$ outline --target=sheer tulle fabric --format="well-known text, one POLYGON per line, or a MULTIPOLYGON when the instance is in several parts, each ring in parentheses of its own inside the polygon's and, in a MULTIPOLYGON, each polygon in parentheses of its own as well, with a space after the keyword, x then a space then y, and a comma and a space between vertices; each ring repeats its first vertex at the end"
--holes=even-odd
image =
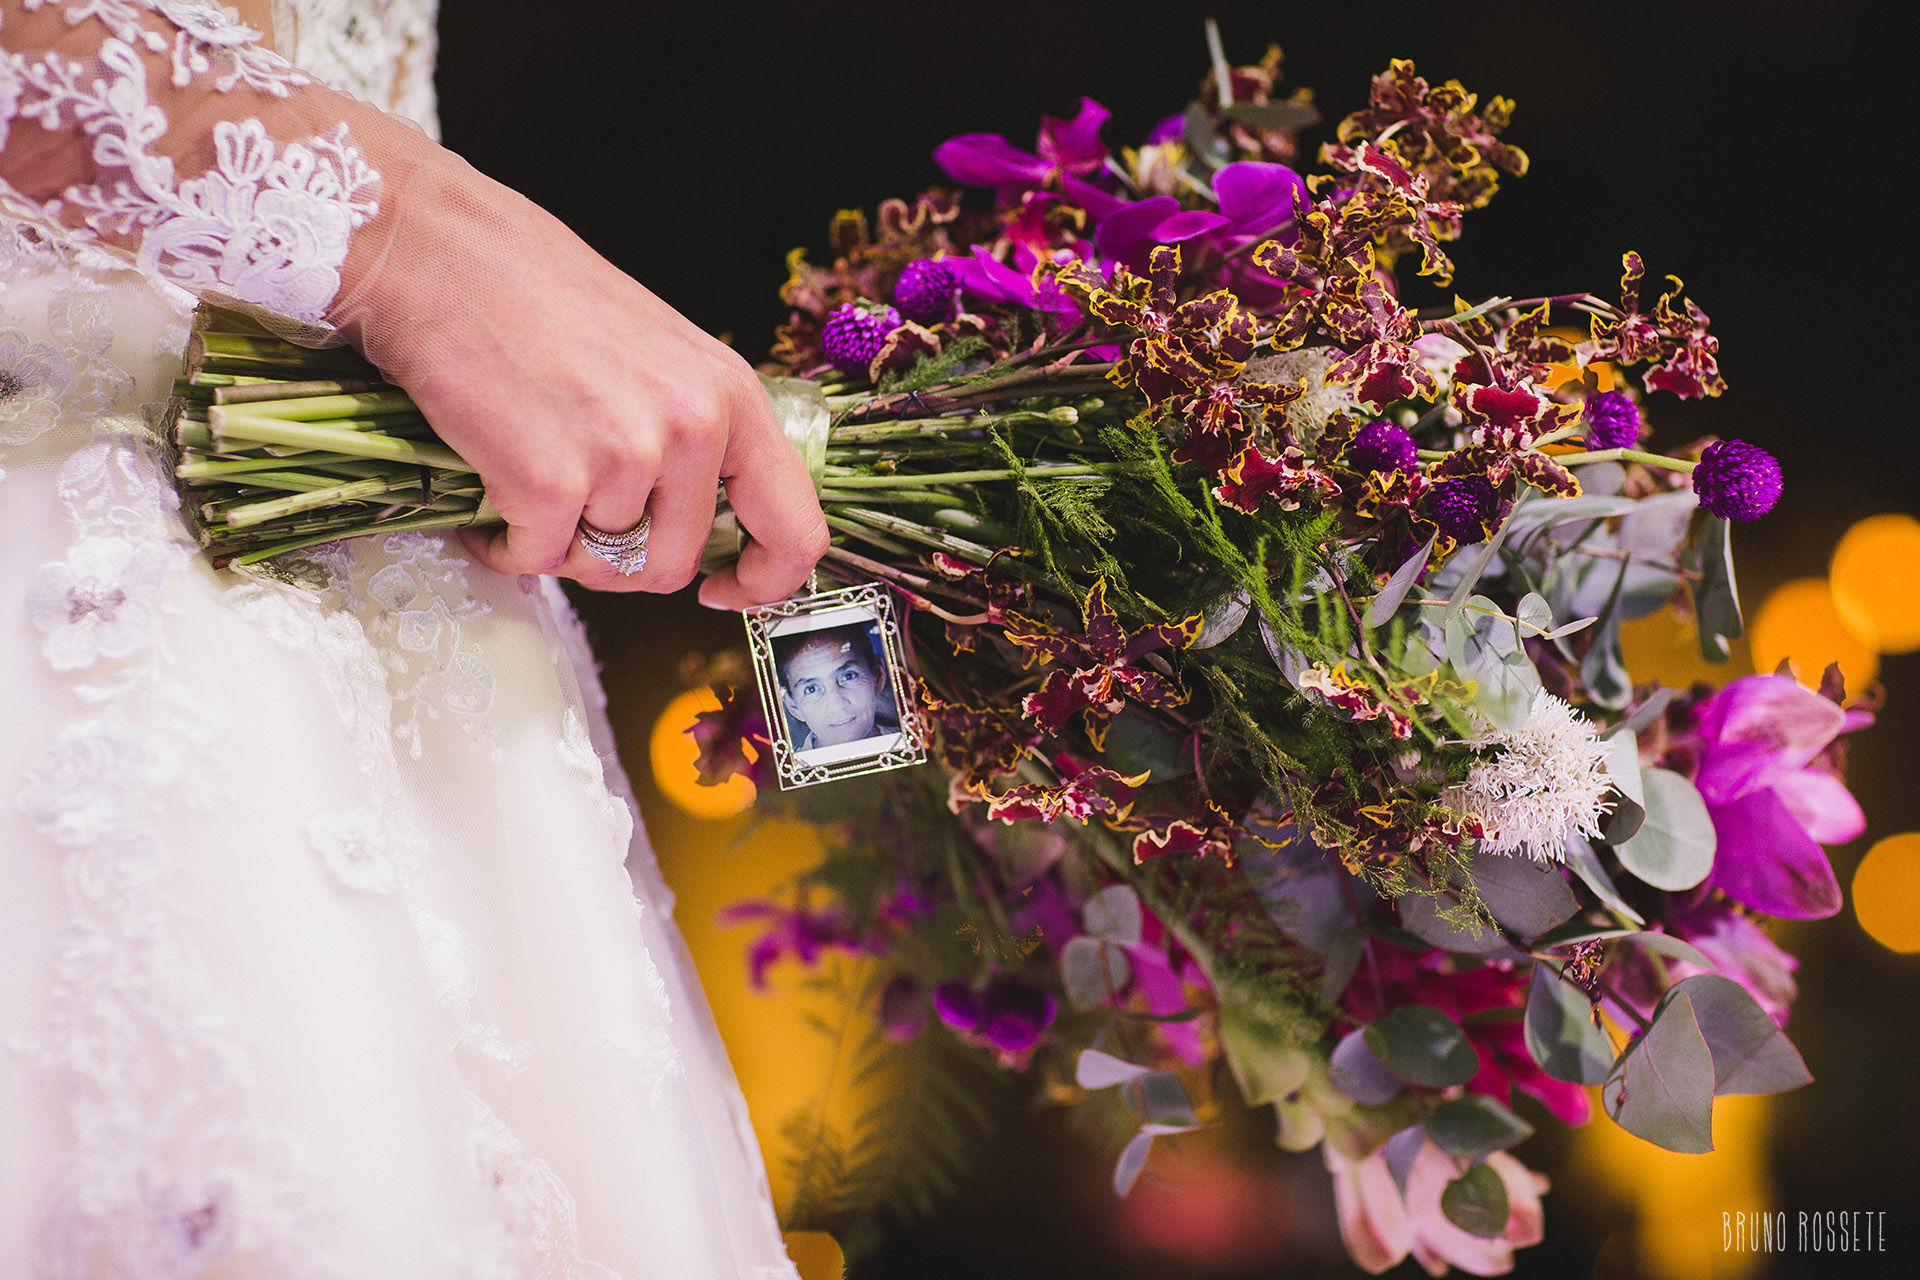
MULTIPOLYGON (((405 535, 322 548, 275 579, 212 570, 191 545, 141 408, 165 398, 185 332, 187 296, 85 248, 0 226, 0 842, 0 1275, 63 1277, 790 1277, 744 1107, 669 915, 671 901, 637 832, 577 623, 551 581, 505 578, 468 563, 453 539, 405 535)), ((422 66, 393 67, 394 48, 419 49, 431 5, 288 5, 300 42, 379 51, 357 74, 420 107, 422 66), (347 20, 379 23, 387 38, 347 37, 347 20)), ((24 9, 8 3, 0 33, 4 47, 24 9)))

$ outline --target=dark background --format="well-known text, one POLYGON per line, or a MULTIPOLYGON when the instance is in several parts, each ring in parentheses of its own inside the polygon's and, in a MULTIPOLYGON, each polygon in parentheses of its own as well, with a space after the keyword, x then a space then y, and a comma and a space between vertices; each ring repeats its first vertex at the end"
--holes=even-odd
MULTIPOLYGON (((1395 56, 1412 57, 1425 75, 1519 101, 1509 140, 1530 152, 1534 170, 1468 219, 1455 286, 1472 296, 1614 290, 1623 249, 1639 249, 1653 278, 1673 271, 1713 318, 1730 394, 1708 403, 1651 402, 1659 438, 1672 444, 1710 432, 1747 438, 1777 453, 1788 477, 1781 508, 1737 537, 1748 610, 1786 578, 1823 575, 1835 539, 1860 515, 1915 509, 1907 212, 1894 196, 1912 165, 1911 59, 1861 3, 1672 3, 1660 5, 1123 3, 731 5, 580 2, 539 10, 501 0, 448 0, 439 75, 446 142, 481 168, 550 207, 608 257, 755 361, 771 342, 786 251, 804 244, 822 258, 828 216, 938 181, 930 150, 953 133, 989 130, 1029 147, 1042 112, 1067 115, 1083 93, 1113 109, 1105 139, 1118 147, 1188 101, 1207 66, 1201 19, 1219 18, 1232 62, 1256 61, 1270 39, 1286 47, 1286 84, 1311 86, 1329 123, 1363 104, 1369 77, 1395 56)), ((1779 1257, 1765 1276, 1920 1274, 1920 1203, 1912 1161, 1920 1145, 1920 1112, 1908 1093, 1920 1053, 1920 959, 1890 955, 1860 932, 1850 912, 1793 934, 1803 965, 1793 1033, 1819 1082, 1778 1103, 1772 1175, 1781 1208, 1887 1210, 1890 1253, 1882 1257, 1779 1257)), ((1007 1122, 965 1191, 940 1219, 902 1235, 857 1277, 1205 1275, 1148 1269, 1125 1257, 1082 1192, 1102 1179, 1110 1153, 1074 1142, 1061 1125, 1008 1105, 1007 1122)), ((677 600, 606 597, 583 603, 616 685, 629 655, 654 675, 633 694, 628 722, 642 726, 673 689, 657 674, 687 649, 737 644, 736 624, 677 600)), ((1893 706, 1853 753, 1853 781, 1873 823, 1866 838, 1834 854, 1842 885, 1872 839, 1920 826, 1910 761, 1920 722, 1920 658, 1884 660, 1893 706)), ((1588 1276, 1619 1211, 1548 1196, 1548 1244, 1521 1254, 1518 1276, 1588 1276)), ((1544 1131, 1521 1154, 1558 1177, 1559 1146, 1544 1131)))

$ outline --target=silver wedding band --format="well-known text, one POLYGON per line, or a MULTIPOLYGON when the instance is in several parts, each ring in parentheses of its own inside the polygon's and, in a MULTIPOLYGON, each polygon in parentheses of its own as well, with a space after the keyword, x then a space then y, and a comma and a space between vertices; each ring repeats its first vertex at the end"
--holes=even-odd
POLYGON ((651 522, 650 515, 643 514, 640 520, 628 530, 616 533, 605 531, 593 526, 582 515, 578 527, 578 536, 585 553, 610 565, 623 576, 630 576, 642 570, 648 560, 647 544, 651 522))

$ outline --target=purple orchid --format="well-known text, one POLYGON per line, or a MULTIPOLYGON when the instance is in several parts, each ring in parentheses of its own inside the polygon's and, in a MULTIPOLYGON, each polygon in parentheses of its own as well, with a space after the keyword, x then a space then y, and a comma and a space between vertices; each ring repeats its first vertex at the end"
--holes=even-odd
POLYGON ((862 944, 849 927, 844 910, 837 903, 816 911, 803 903, 791 908, 766 900, 747 900, 728 905, 718 913, 717 921, 725 926, 765 920, 765 929, 748 950, 748 960, 751 982, 756 989, 765 989, 768 969, 779 959, 791 956, 809 968, 818 962, 828 948, 855 954, 880 949, 862 944))
MULTIPOLYGON (((1618 948, 1612 971, 1617 994, 1643 1016, 1650 1016, 1669 987, 1689 977, 1712 971, 1742 984, 1778 1027, 1785 1027, 1798 990, 1794 975, 1799 961, 1772 941, 1758 923, 1722 899, 1709 898, 1690 906, 1678 906, 1662 923, 1663 931, 1693 945, 1712 963, 1709 969, 1677 957, 1663 957, 1658 967, 1639 947, 1618 948)), ((1608 1010, 1617 1018, 1624 1016, 1611 1003, 1608 1010)))
POLYGON ((1024 191, 1047 187, 1056 178, 1093 172, 1104 164, 1109 152, 1097 135, 1111 114, 1104 107, 1088 98, 1081 98, 1076 115, 1068 121, 1045 116, 1036 141, 1036 153, 1022 150, 1000 135, 980 133, 959 135, 940 145, 933 154, 936 161, 951 180, 969 186, 992 186, 999 190, 1003 203, 1013 202, 1024 191))
POLYGON ((995 977, 978 993, 962 981, 946 981, 934 987, 930 997, 937 1016, 968 1042, 993 1049, 1003 1062, 1022 1061, 1033 1050, 1057 1014, 1055 995, 1012 976, 995 977))
POLYGON ((1124 264, 1137 274, 1146 274, 1149 254, 1155 246, 1187 242, 1228 225, 1228 219, 1218 214, 1200 210, 1182 210, 1177 200, 1169 196, 1156 196, 1148 199, 1121 204, 1100 221, 1095 234, 1096 251, 1103 262, 1124 264))
POLYGON ((1025 307, 1052 314, 1063 328, 1077 323, 1081 315, 1080 307, 1061 290, 1052 275, 1042 276, 1037 284, 1033 270, 1040 260, 1023 246, 1015 246, 1014 260, 1027 268, 1025 272, 998 260, 983 246, 973 245, 970 257, 948 259, 955 276, 966 293, 985 302, 1025 307))
POLYGON ((1785 675, 1753 675, 1732 682, 1697 708, 1694 780, 1708 807, 1719 841, 1713 869, 1705 884, 1736 902, 1769 915, 1800 919, 1822 918, 1839 912, 1843 898, 1823 846, 1853 839, 1866 828, 1863 812, 1827 760, 1829 749, 1838 736, 1873 722, 1867 711, 1847 710, 1785 675))
MULTIPOLYGON (((1101 261, 1123 263, 1137 273, 1145 273, 1149 255, 1156 245, 1199 242, 1221 255, 1232 254, 1258 241, 1276 236, 1289 245, 1298 237, 1291 231, 1296 195, 1306 196, 1305 180, 1284 165, 1246 161, 1224 165, 1212 178, 1219 211, 1183 210, 1170 195, 1131 202, 1120 201, 1088 183, 1068 182, 1063 189, 1096 220, 1095 245, 1101 261)), ((1237 292, 1266 290, 1276 297, 1281 289, 1272 277, 1243 256, 1235 260, 1230 282, 1237 292)))

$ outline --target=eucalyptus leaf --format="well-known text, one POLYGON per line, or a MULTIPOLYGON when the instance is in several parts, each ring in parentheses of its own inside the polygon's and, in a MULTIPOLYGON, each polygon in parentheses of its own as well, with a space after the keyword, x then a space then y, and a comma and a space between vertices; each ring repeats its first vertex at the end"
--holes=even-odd
POLYGON ((1682 939, 1667 934, 1648 931, 1628 933, 1623 940, 1639 946, 1649 951, 1711 970, 1715 967, 1707 956, 1682 939))
POLYGON ((1442 1151, 1459 1159, 1473 1161, 1516 1145, 1532 1135, 1534 1128, 1496 1100, 1480 1094, 1469 1094, 1441 1104, 1428 1113, 1425 1122, 1426 1133, 1442 1151))
POLYGON ((1511 514, 1506 524, 1517 551, 1524 551, 1527 542, 1549 529, 1570 523, 1596 521, 1631 513, 1640 504, 1634 499, 1615 496, 1585 494, 1577 497, 1558 499, 1536 498, 1520 505, 1511 514))
POLYGON ((1598 705, 1612 709, 1624 707, 1632 697, 1632 683, 1621 654, 1620 625, 1623 619, 1622 592, 1627 580, 1628 563, 1623 561, 1615 577, 1614 584, 1598 617, 1579 671, 1589 695, 1598 705))
POLYGON ((1376 628, 1387 622, 1398 609, 1426 565, 1438 537, 1436 532, 1397 569, 1369 606, 1364 618, 1365 625, 1376 628))
POLYGON ((1228 118, 1255 128, 1296 130, 1310 127, 1320 121, 1321 117, 1318 111, 1308 105, 1283 100, 1264 103, 1236 103, 1226 108, 1223 113, 1228 118))
POLYGON ((1362 1032, 1357 1030, 1346 1034, 1337 1044, 1331 1056, 1330 1071, 1334 1080, 1346 1094, 1362 1105, 1382 1105, 1400 1093, 1404 1087, 1403 1081, 1384 1066, 1367 1046, 1362 1032))
POLYGON ((1632 837, 1613 846, 1623 867, 1653 887, 1671 892, 1694 888, 1710 873, 1718 838, 1704 800, 1691 781, 1669 770, 1651 766, 1642 768, 1645 818, 1632 837))
POLYGON ((1132 976, 1125 952, 1094 937, 1082 936, 1071 939, 1063 949, 1061 959, 1064 990, 1070 1003, 1082 1011, 1098 1007, 1110 1000, 1110 990, 1117 990, 1132 976))
POLYGON ((1304 655, 1296 648, 1281 641, 1265 615, 1259 617, 1258 626, 1263 643, 1276 666, 1291 685, 1298 689, 1298 677, 1308 664, 1304 655))
POLYGON ((1181 738, 1130 705, 1113 719, 1108 728, 1104 752, 1111 766, 1128 775, 1148 773, 1155 782, 1171 780, 1192 773, 1194 768, 1192 755, 1181 738))
POLYGON ((1194 1126, 1179 1124, 1165 1124, 1149 1122, 1142 1124, 1123 1149, 1117 1161, 1113 1177, 1113 1184, 1117 1195, 1125 1197, 1136 1183, 1149 1156, 1154 1138, 1187 1131, 1194 1126))
POLYGON ((1474 857, 1472 872, 1475 884, 1494 919, 1505 929, 1523 939, 1535 938, 1574 916, 1579 904, 1557 867, 1525 857, 1490 854, 1480 851, 1474 857))
POLYGON ((1608 738, 1621 734, 1636 735, 1648 727, 1663 714, 1676 692, 1671 688, 1661 687, 1654 690, 1645 702, 1633 710, 1625 720, 1618 722, 1602 732, 1601 737, 1608 738))
POLYGON ((1716 974, 1700 974, 1676 984, 1665 999, 1682 995, 1689 1000, 1712 1058, 1716 1095, 1777 1093, 1801 1087, 1813 1080, 1798 1051, 1742 984, 1716 974))
POLYGON ((1435 1008, 1418 1003, 1399 1006, 1363 1028, 1367 1048, 1390 1071, 1411 1083, 1431 1087, 1463 1086, 1479 1071, 1479 1055, 1457 1023, 1435 1008))
POLYGON ((1443 622, 1451 622, 1465 606, 1479 579, 1494 559, 1512 527, 1511 518, 1483 544, 1479 551, 1467 564, 1456 584, 1444 615, 1443 622))
POLYGON ((1143 1129, 1127 1142, 1117 1160, 1113 1175, 1113 1186, 1117 1195, 1121 1197, 1128 1195, 1144 1168, 1155 1135, 1147 1132, 1143 1129))
POLYGON ((1505 941, 1496 930, 1482 926, 1477 933, 1457 927, 1439 916, 1436 900, 1424 894, 1408 892, 1395 901, 1402 925, 1419 940, 1448 951, 1465 954, 1484 955, 1509 949, 1505 941))
POLYGON ((1553 631, 1553 614, 1548 602, 1536 592, 1529 592, 1519 601, 1515 611, 1521 636, 1545 636, 1553 631))
POLYGON ((1116 943, 1132 944, 1140 941, 1143 927, 1143 913, 1138 893, 1124 884, 1106 887, 1088 899, 1082 909, 1082 925, 1087 934, 1116 943))
POLYGON ((1731 640, 1742 635, 1743 626, 1734 571, 1729 522, 1723 517, 1707 516, 1696 533, 1689 552, 1689 566, 1697 576, 1692 585, 1701 652, 1709 661, 1724 662, 1731 652, 1731 640))
POLYGON ((1636 930, 1612 925, 1596 925, 1584 920, 1575 920, 1532 941, 1532 949, 1536 954, 1589 941, 1609 941, 1629 937, 1636 930))
POLYGON ((1650 1029, 1623 1054, 1601 1089, 1605 1110, 1626 1130, 1669 1151, 1700 1154, 1713 1149, 1711 1130, 1712 1104, 1715 1086, 1713 1060, 1686 992, 1675 992, 1660 1007, 1650 1029))
POLYGON ((1605 822, 1606 839, 1616 844, 1630 837, 1638 830, 1645 818, 1645 800, 1639 761, 1637 740, 1631 733, 1601 737, 1606 749, 1605 766, 1619 796, 1605 822))
POLYGON ((1599 899, 1618 917, 1636 926, 1644 925, 1645 921, 1623 898, 1586 839, 1576 831, 1569 831, 1566 836, 1566 863, 1599 899))
POLYGON ((1514 624, 1499 611, 1497 604, 1483 596, 1474 596, 1463 603, 1461 613, 1450 612, 1445 624, 1448 658, 1458 676, 1475 684, 1475 709, 1496 728, 1512 732, 1524 723, 1540 684, 1539 676, 1518 640, 1514 624))
POLYGON ((1181 1079, 1171 1071, 1157 1070, 1148 1073, 1138 1081, 1142 1111, 1148 1121, 1187 1128, 1195 1125, 1195 1108, 1181 1079))
POLYGON ((1183 116, 1182 125, 1182 139, 1191 155, 1203 162, 1210 169, 1216 169, 1226 162, 1223 155, 1224 144, 1215 132, 1213 124, 1207 112, 1197 101, 1190 104, 1183 116))
POLYGON ((1626 476, 1625 468, 1616 462, 1583 464, 1572 469, 1580 482, 1583 496, 1616 495, 1623 489, 1626 476))
POLYGON ((1612 1045, 1602 1028, 1594 1023, 1592 1002, 1571 983, 1556 975, 1545 961, 1534 968, 1525 1011, 1524 1034, 1529 1053, 1542 1070, 1555 1079, 1585 1085, 1602 1084, 1606 1078, 1614 1058, 1612 1045))
POLYGON ((1542 638, 1550 640, 1559 640, 1583 630, 1593 625, 1598 621, 1597 617, 1586 617, 1576 619, 1565 625, 1546 632, 1542 638))
POLYGON ((1451 1223, 1471 1235, 1485 1239, 1500 1239, 1506 1231, 1510 1210, 1504 1183, 1496 1171, 1484 1163, 1472 1165, 1465 1173, 1447 1184, 1441 1195, 1441 1209, 1451 1223))
POLYGON ((1426 1134, 1424 1126, 1416 1124, 1407 1127, 1394 1134, 1384 1145, 1386 1162, 1398 1188, 1404 1194, 1413 1163, 1426 1143, 1426 1134))
POLYGON ((1151 1069, 1094 1049, 1083 1049, 1077 1059, 1075 1081, 1083 1089, 1102 1089, 1137 1079, 1148 1074, 1151 1069))
POLYGON ((1202 625, 1199 634, 1189 648, 1197 650, 1210 648, 1220 644, 1239 631, 1251 609, 1251 595, 1243 588, 1233 588, 1215 597, 1201 608, 1202 625))

